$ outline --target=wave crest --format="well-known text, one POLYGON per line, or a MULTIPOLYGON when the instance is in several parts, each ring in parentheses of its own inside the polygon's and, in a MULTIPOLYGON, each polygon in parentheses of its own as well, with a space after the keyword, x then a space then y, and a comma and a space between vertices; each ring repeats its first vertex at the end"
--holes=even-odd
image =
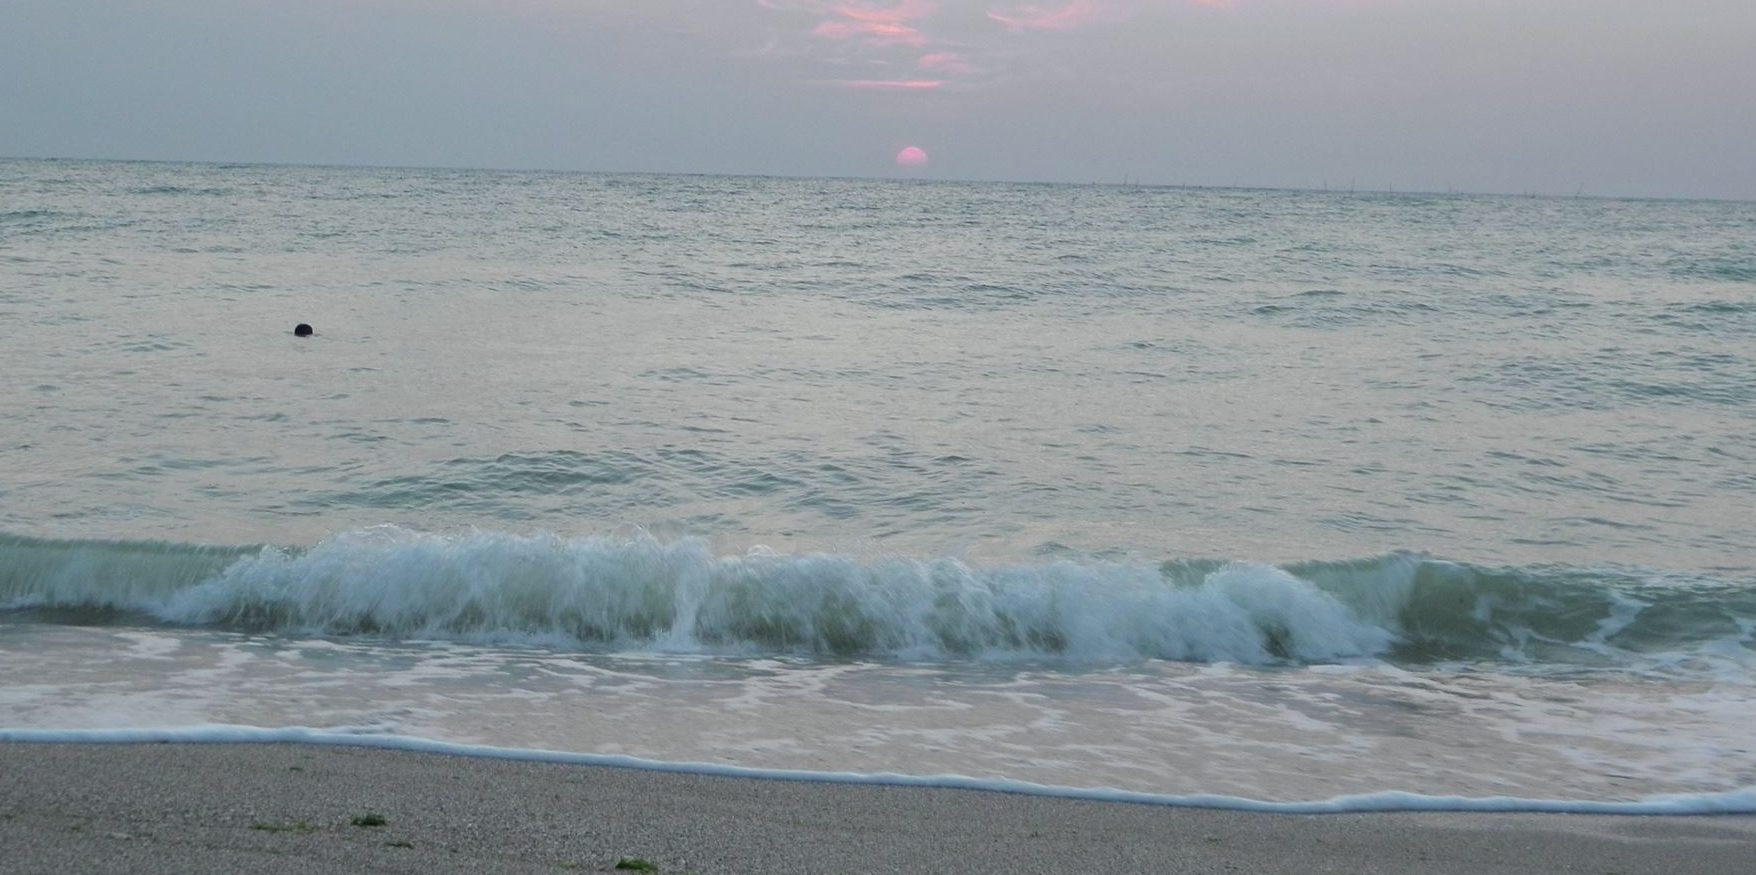
POLYGON ((986 568, 949 558, 860 558, 828 554, 782 554, 764 549, 720 557, 703 541, 478 533, 448 536, 383 527, 338 534, 310 548, 214 548, 154 543, 62 542, 0 536, 0 608, 127 611, 172 623, 304 634, 537 641, 557 646, 919 659, 1044 657, 1101 662, 1146 659, 1273 664, 1384 658, 1399 662, 1495 660, 1605 666, 1626 663, 1633 653, 1713 650, 1746 659, 1756 627, 1756 586, 1599 569, 1491 569, 1408 554, 1283 566, 1233 562, 1177 561, 1158 566, 1068 561, 986 568))

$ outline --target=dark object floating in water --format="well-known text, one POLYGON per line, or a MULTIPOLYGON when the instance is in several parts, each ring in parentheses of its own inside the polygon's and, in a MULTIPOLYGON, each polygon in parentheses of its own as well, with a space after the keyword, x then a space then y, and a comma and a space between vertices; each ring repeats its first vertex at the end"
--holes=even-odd
POLYGON ((314 332, 312 326, 305 323, 299 323, 293 330, 294 335, 300 337, 311 336, 314 332))

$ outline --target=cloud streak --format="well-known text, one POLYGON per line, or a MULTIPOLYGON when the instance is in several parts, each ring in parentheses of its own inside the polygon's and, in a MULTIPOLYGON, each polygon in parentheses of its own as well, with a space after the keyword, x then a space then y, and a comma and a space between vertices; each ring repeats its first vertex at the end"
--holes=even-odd
POLYGON ((862 2, 847 2, 818 6, 818 12, 829 16, 810 31, 815 36, 838 40, 858 38, 873 46, 905 45, 918 48, 927 44, 929 38, 914 24, 932 15, 937 6, 929 0, 903 0, 893 5, 878 5, 862 2))
POLYGON ((885 91, 931 91, 939 89, 945 84, 943 80, 908 79, 910 80, 839 80, 836 84, 845 87, 860 90, 885 91))
POLYGON ((920 57, 916 62, 919 69, 938 71, 950 75, 969 75, 977 72, 977 68, 963 59, 961 55, 955 52, 946 51, 927 54, 920 57))
MULTIPOLYGON (((1144 10, 1152 0, 1071 0, 1030 3, 1011 0, 821 0, 756 0, 756 6, 795 19, 798 30, 776 32, 773 38, 793 42, 798 56, 815 59, 818 66, 846 69, 850 65, 867 65, 875 75, 858 78, 810 76, 804 78, 862 90, 931 91, 949 85, 974 86, 999 81, 1006 68, 1029 58, 1007 44, 1028 33, 1050 34, 1123 21, 1144 10)), ((1223 3, 1227 0, 1182 0, 1201 5, 1223 3)))
POLYGON ((989 10, 986 17, 1012 31, 1057 31, 1070 30, 1090 24, 1115 20, 1121 16, 1121 10, 1101 0, 1073 0, 1061 5, 1028 4, 1001 10, 989 10))

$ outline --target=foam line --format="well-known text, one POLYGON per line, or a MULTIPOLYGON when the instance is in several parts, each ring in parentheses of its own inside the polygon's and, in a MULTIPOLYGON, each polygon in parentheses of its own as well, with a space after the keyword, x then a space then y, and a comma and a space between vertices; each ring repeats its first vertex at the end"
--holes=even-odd
POLYGON ((1756 814, 1756 787, 1716 793, 1659 795, 1633 801, 1551 800, 1510 797, 1435 796, 1393 791, 1335 797, 1325 800, 1277 802, 1214 794, 1170 795, 1102 788, 1071 788, 1004 779, 982 779, 957 775, 926 776, 754 768, 712 763, 659 761, 637 757, 472 745, 412 737, 299 727, 271 728, 225 725, 191 727, 72 730, 0 729, 0 743, 121 744, 176 743, 203 744, 293 744, 367 748, 527 762, 540 762, 710 776, 837 784, 956 789, 1092 801, 1279 814, 1331 814, 1373 812, 1538 813, 1658 816, 1756 814))

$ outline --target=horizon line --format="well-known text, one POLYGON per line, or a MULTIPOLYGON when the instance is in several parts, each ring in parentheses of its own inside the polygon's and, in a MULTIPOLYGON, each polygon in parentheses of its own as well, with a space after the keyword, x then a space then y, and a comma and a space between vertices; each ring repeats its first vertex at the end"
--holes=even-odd
POLYGON ((221 167, 273 167, 348 170, 402 170, 579 175, 709 177, 760 179, 916 183, 1015 185, 1066 187, 1087 187, 1214 191, 1242 191, 1342 195, 1388 195, 1400 197, 1483 197, 1558 200, 1653 201, 1756 204, 1756 197, 1723 196, 1647 195, 1586 193, 1582 184, 1572 193, 1527 190, 1519 192, 1465 189, 1382 188, 1313 186, 1233 183, 1229 184, 1145 182, 1123 175, 1121 181, 1077 181, 1027 179, 950 177, 923 177, 918 174, 894 175, 846 175, 705 171, 560 168, 535 166, 507 167, 437 164, 390 164, 253 160, 0 155, 0 161, 186 165, 201 165, 221 167))

